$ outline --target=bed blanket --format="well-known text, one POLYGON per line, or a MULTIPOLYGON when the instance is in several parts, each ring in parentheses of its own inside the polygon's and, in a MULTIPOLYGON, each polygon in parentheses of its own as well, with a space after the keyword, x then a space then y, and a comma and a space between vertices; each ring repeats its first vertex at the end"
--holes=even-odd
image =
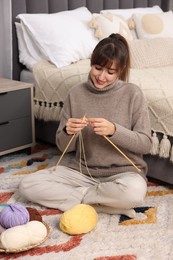
MULTIPOLYGON (((60 112, 65 98, 66 98, 68 90, 77 83, 87 79, 88 73, 90 69, 90 61, 89 60, 82 60, 68 66, 59 69, 47 61, 43 60, 34 65, 33 71, 35 80, 35 117, 46 121, 53 120, 59 120, 60 112)), ((156 133, 158 132, 164 134, 164 139, 166 142, 166 136, 170 136, 173 137, 173 66, 167 66, 163 67, 138 69, 130 69, 130 77, 129 81, 138 85, 142 90, 147 100, 150 115, 152 131, 156 133)), ((167 157, 169 156, 163 153, 162 157, 167 157)), ((152 153, 159 153, 156 151, 152 153)))
POLYGON ((130 81, 138 85, 142 90, 147 100, 149 109, 152 129, 153 131, 162 133, 166 135, 173 136, 173 66, 169 66, 165 67, 155 68, 140 69, 142 70, 135 69, 131 69, 130 76, 130 81))
POLYGON ((90 59, 82 60, 62 68, 57 68, 56 66, 45 60, 43 60, 35 64, 33 68, 33 71, 35 83, 35 93, 34 102, 35 104, 34 109, 35 113, 35 117, 47 121, 59 121, 60 112, 64 101, 70 88, 76 84, 82 81, 87 79, 90 68, 90 59))

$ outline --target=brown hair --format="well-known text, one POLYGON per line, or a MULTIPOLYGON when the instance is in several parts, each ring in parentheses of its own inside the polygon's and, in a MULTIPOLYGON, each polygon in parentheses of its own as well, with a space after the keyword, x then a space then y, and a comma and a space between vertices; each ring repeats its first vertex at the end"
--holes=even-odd
POLYGON ((124 81, 128 81, 130 65, 130 56, 129 47, 127 42, 125 38, 119 34, 115 34, 113 33, 108 37, 101 40, 96 46, 93 51, 91 58, 91 66, 94 65, 101 65, 99 66, 110 68, 113 62, 115 61, 116 63, 117 69, 120 73, 120 74, 119 78, 124 81))

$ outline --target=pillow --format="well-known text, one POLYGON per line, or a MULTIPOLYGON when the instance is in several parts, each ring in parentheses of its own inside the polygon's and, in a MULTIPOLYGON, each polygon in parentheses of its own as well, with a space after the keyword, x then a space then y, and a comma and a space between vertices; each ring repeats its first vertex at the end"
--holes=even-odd
MULTIPOLYGON (((114 15, 118 15, 121 16, 126 20, 131 20, 132 15, 136 13, 160 13, 164 11, 157 5, 156 5, 152 7, 137 8, 123 9, 113 9, 101 10, 100 14, 101 13, 103 14, 110 13, 114 15)), ((137 37, 136 32, 133 27, 129 26, 131 33, 134 39, 138 38, 137 37)), ((129 21, 129 25, 133 22, 131 21, 129 21)))
POLYGON ((126 22, 120 17, 109 14, 93 14, 93 17, 89 24, 90 27, 95 29, 95 36, 100 40, 104 38, 109 36, 112 33, 119 33, 123 36, 128 40, 133 40, 133 38, 126 22))
POLYGON ((98 41, 94 36, 94 32, 88 26, 88 22, 91 20, 92 16, 91 12, 85 7, 81 7, 73 10, 50 14, 21 14, 17 16, 22 22, 23 30, 24 28, 25 39, 28 37, 32 39, 35 43, 41 52, 46 58, 48 60, 55 64, 58 67, 62 67, 68 65, 81 59, 85 59, 90 58, 92 52, 94 48, 98 41))
POLYGON ((130 17, 131 18, 132 15, 136 13, 159 13, 163 12, 161 8, 158 6, 156 5, 152 7, 137 8, 123 9, 110 9, 102 10, 99 12, 103 14, 108 13, 110 13, 115 15, 119 15, 126 19, 127 21, 130 17))
POLYGON ((133 68, 140 69, 154 67, 160 67, 173 65, 173 38, 155 38, 153 39, 137 39, 130 42, 129 41, 129 45, 131 56, 131 67, 133 68))
POLYGON ((41 55, 41 54, 36 45, 34 45, 34 42, 30 41, 31 39, 27 41, 27 45, 25 41, 22 29, 22 25, 20 23, 16 22, 15 23, 17 36, 19 53, 19 59, 20 63, 22 63, 28 69, 32 71, 33 65, 37 62, 45 58, 43 57, 45 56, 41 55), (29 50, 27 46, 28 44, 29 46, 29 50), (31 51, 32 49, 33 47, 33 51, 31 51))
POLYGON ((158 14, 135 14, 133 15, 133 19, 135 23, 136 32, 138 36, 140 39, 147 38, 166 37, 173 37, 173 12, 171 11, 167 11, 169 12, 165 12, 158 14))

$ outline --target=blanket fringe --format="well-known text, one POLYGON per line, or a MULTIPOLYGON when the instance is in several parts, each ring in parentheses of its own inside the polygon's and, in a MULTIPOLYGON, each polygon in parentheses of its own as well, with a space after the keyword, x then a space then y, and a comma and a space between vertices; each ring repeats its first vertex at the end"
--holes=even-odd
POLYGON ((153 155, 155 155, 159 154, 159 140, 156 133, 153 133, 152 138, 152 145, 150 153, 153 155))
POLYGON ((171 143, 167 136, 167 135, 164 134, 163 137, 159 143, 159 140, 157 134, 154 132, 152 136, 152 146, 150 152, 151 155, 159 155, 159 157, 164 158, 170 158, 170 161, 173 162, 173 144, 171 148, 171 143))
POLYGON ((59 103, 55 102, 51 103, 51 102, 42 101, 34 99, 35 104, 34 107, 34 112, 35 118, 44 120, 45 121, 59 121, 59 117, 61 109, 63 105, 63 103, 61 100, 59 103))
POLYGON ((166 135, 164 135, 160 143, 160 147, 159 156, 163 158, 169 158, 170 154, 171 143, 170 142, 166 135))

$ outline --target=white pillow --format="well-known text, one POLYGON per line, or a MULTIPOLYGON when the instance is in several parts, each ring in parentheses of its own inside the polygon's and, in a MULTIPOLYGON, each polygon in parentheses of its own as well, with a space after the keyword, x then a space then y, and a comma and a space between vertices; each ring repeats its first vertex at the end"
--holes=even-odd
POLYGON ((128 40, 133 40, 132 34, 131 33, 125 20, 118 16, 117 16, 110 14, 95 14, 97 13, 93 14, 93 17, 89 24, 90 27, 95 29, 95 36, 100 40, 104 38, 109 36, 112 33, 119 33, 123 36, 128 40))
POLYGON ((24 29, 25 37, 31 37, 38 47, 41 52, 47 59, 53 63, 58 67, 62 67, 68 65, 81 59, 85 59, 90 58, 92 52, 95 46, 98 42, 98 39, 94 37, 94 31, 87 26, 92 17, 91 13, 86 7, 82 7, 73 10, 50 14, 21 14, 16 16, 22 20, 24 29))
POLYGON ((110 13, 115 15, 119 15, 126 19, 127 21, 130 17, 131 18, 132 15, 136 13, 160 13, 164 11, 158 6, 156 5, 152 7, 137 8, 123 9, 111 9, 101 10, 100 13, 110 13))
POLYGON ((41 55, 40 51, 36 48, 36 45, 34 51, 30 51, 32 50, 31 47, 34 49, 34 41, 33 43, 29 41, 28 41, 26 46, 26 41, 25 41, 22 29, 22 25, 20 23, 16 22, 15 22, 17 37, 18 42, 19 58, 20 63, 22 63, 27 68, 32 71, 33 65, 37 62, 45 58, 41 55), (30 45, 29 50, 27 46, 28 45, 31 44, 33 45, 30 45))
POLYGON ((136 32, 139 38, 142 39, 147 38, 166 37, 173 37, 173 13, 172 11, 168 11, 168 12, 157 14, 135 14, 133 15, 133 19, 135 23, 136 32))

